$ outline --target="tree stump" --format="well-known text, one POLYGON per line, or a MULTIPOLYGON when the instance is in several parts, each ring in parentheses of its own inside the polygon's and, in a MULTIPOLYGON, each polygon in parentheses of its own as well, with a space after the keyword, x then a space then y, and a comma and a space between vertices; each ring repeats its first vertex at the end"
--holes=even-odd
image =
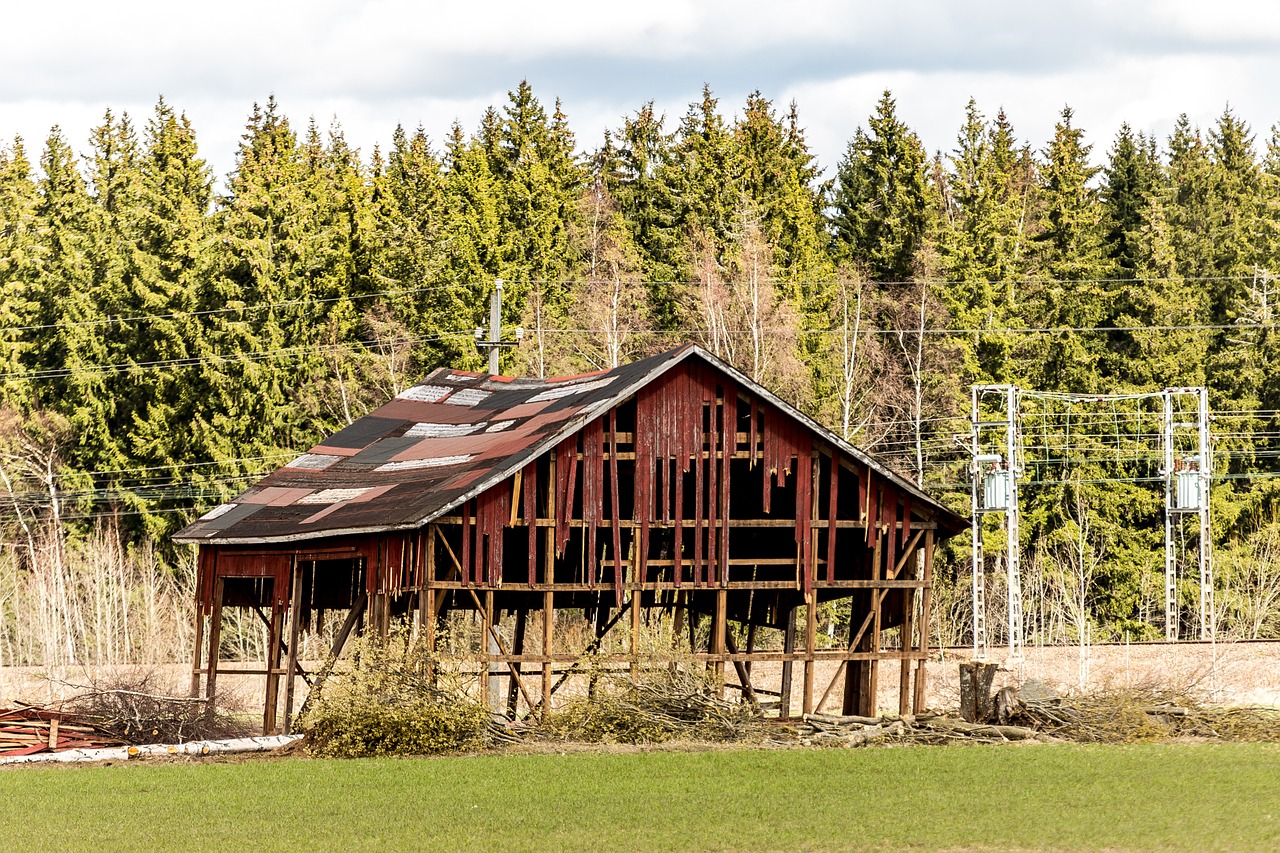
POLYGON ((986 723, 993 717, 993 703, 991 690, 995 675, 998 669, 998 664, 974 661, 960 663, 960 713, 963 720, 974 723, 986 723))

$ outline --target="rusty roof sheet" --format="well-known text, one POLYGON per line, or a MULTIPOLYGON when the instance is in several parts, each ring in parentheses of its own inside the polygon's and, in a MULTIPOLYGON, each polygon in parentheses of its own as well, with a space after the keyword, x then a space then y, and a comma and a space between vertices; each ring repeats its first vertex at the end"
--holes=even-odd
POLYGON ((501 480, 686 359, 697 358, 732 377, 739 386, 807 425, 820 439, 865 464, 909 494, 945 514, 947 527, 959 527, 967 522, 873 458, 855 448, 700 347, 692 344, 612 370, 547 380, 490 376, 440 368, 378 409, 320 442, 227 504, 216 507, 175 535, 177 543, 243 544, 292 541, 339 535, 413 529, 445 514, 501 480))

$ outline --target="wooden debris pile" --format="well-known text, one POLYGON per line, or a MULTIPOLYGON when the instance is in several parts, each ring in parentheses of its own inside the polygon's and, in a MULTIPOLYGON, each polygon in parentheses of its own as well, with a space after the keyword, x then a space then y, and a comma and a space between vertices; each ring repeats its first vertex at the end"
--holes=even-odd
POLYGON ((591 697, 571 703, 554 713, 540 729, 540 736, 560 740, 587 742, 656 743, 674 740, 712 741, 720 742, 741 740, 761 730, 758 712, 748 704, 723 698, 721 692, 708 675, 692 668, 674 667, 655 670, 637 678, 602 679, 591 697))
POLYGON ((849 747, 877 744, 901 743, 906 744, 941 744, 961 741, 966 742, 1001 743, 1016 741, 1034 741, 1051 742, 1058 739, 1026 726, 971 723, 942 714, 930 712, 918 715, 884 715, 877 717, 805 714, 801 725, 795 729, 801 745, 849 747))
POLYGON ((1280 709, 1259 707, 1222 707, 1203 704, 1191 695, 1172 691, 1124 690, 1065 697, 1015 696, 1001 715, 1011 722, 1032 727, 1061 739, 1091 743, 1128 743, 1191 737, 1244 742, 1280 742, 1280 709))
POLYGON ((244 727, 219 710, 216 704, 203 699, 168 695, 157 692, 146 679, 138 682, 104 687, 93 685, 70 685, 81 691, 63 704, 63 708, 93 722, 99 730, 125 744, 145 744, 156 743, 177 744, 189 741, 233 737, 245 734, 244 727))
POLYGON ((73 749, 94 749, 122 745, 123 741, 112 736, 89 720, 77 715, 39 706, 21 704, 16 708, 0 709, 0 757, 33 755, 40 752, 73 749))

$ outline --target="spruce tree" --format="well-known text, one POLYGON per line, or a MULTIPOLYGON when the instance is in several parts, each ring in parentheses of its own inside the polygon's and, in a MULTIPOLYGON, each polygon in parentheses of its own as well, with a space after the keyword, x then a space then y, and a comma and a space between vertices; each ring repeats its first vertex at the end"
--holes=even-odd
POLYGON ((988 122, 971 99, 966 110, 966 120, 957 138, 958 145, 949 159, 944 207, 939 228, 939 261, 945 282, 938 291, 957 328, 994 331, 975 331, 960 341, 967 375, 974 382, 1004 381, 1009 375, 1008 361, 1014 340, 996 331, 1014 324, 1014 292, 1024 269, 1021 250, 1026 194, 1012 129, 1003 112, 995 122, 988 122))
MULTIPOLYGON (((127 328, 125 342, 133 387, 128 430, 130 459, 158 481, 189 482, 193 497, 224 497, 240 484, 224 485, 220 471, 208 465, 211 451, 200 440, 212 415, 201 384, 202 360, 210 355, 201 318, 194 312, 207 303, 201 295, 209 283, 215 249, 209 220, 212 180, 210 170, 198 153, 196 135, 189 121, 161 98, 148 122, 140 157, 136 233, 137 273, 127 294, 129 315, 148 318, 127 328)), ((181 517, 170 514, 145 515, 149 529, 157 535, 181 523, 181 517)), ((177 499, 167 504, 183 506, 190 502, 177 499)))
POLYGON ((290 399, 306 370, 298 365, 313 357, 317 343, 304 266, 305 166, 294 132, 271 97, 264 109, 254 105, 228 183, 230 195, 221 201, 215 221, 221 248, 203 309, 211 311, 208 337, 214 356, 204 364, 204 387, 213 405, 203 438, 213 455, 238 471, 236 460, 274 456, 317 437, 298 422, 290 399))
POLYGON ((1103 253, 1101 209, 1091 182, 1098 169, 1089 162, 1090 145, 1085 144, 1083 131, 1072 124, 1073 110, 1064 107, 1053 139, 1046 151, 1041 176, 1041 213, 1040 232, 1036 237, 1037 280, 1030 284, 1024 316, 1033 327, 1064 329, 1056 334, 1035 336, 1021 355, 1028 360, 1028 378, 1034 386, 1046 390, 1081 391, 1097 390, 1097 365, 1100 349, 1096 338, 1085 331, 1098 325, 1103 312, 1102 288, 1107 271, 1103 253))
POLYGON ((735 219, 741 207, 739 148, 734 141, 731 130, 718 108, 718 103, 709 86, 704 86, 701 100, 690 105, 680 123, 666 168, 661 171, 662 180, 676 201, 674 224, 684 240, 683 278, 693 274, 698 253, 694 247, 703 242, 712 247, 713 254, 720 254, 728 243, 735 219))
POLYGON ((38 317, 37 286, 41 253, 39 224, 37 215, 41 200, 22 138, 16 136, 11 145, 0 150, 0 373, 6 377, 0 385, 0 402, 22 411, 30 409, 34 390, 32 384, 24 375, 24 366, 30 362, 29 353, 33 344, 31 327, 38 317))
MULTIPOLYGON (((397 126, 385 172, 375 177, 378 254, 375 267, 378 286, 394 290, 387 299, 401 328, 415 341, 417 369, 421 372, 446 364, 453 365, 473 361, 476 351, 467 333, 473 327, 477 306, 482 300, 477 284, 485 277, 474 265, 450 263, 461 246, 469 246, 471 234, 464 220, 451 216, 451 200, 450 179, 422 127, 410 135, 397 126)), ((479 162, 487 173, 482 157, 479 162)))
POLYGON ((648 283, 653 322, 661 329, 674 331, 679 321, 677 283, 682 277, 683 238, 677 226, 679 216, 678 197, 666 180, 672 173, 669 168, 675 136, 664 129, 664 117, 656 113, 651 100, 624 120, 622 128, 614 134, 606 134, 605 143, 596 155, 599 173, 604 177, 606 191, 615 202, 631 234, 631 241, 640 255, 644 278, 648 283))
POLYGON ((868 130, 858 129, 838 167, 831 224, 835 257, 860 265, 875 282, 902 283, 914 278, 917 252, 922 245, 929 219, 926 154, 918 137, 897 116, 895 100, 886 89, 868 122, 868 130))

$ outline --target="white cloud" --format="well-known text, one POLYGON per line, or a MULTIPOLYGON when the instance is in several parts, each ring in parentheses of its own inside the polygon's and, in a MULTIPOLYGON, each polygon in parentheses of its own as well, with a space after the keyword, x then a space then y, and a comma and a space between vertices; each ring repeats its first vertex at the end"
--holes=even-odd
POLYGON ((1101 157, 1121 120, 1163 135, 1181 111, 1208 125, 1228 102, 1261 132, 1280 116, 1280 95, 1270 85, 1280 70, 1280 8, 1240 0, 1029 3, 998 0, 819 1, 794 3, 661 0, 627 6, 577 0, 538 3, 492 0, 479 4, 427 4, 410 0, 273 2, 238 0, 199 5, 152 2, 93 3, 77 0, 56 5, 13 4, 0 37, 0 138, 22 133, 34 148, 56 121, 78 147, 108 105, 144 120, 159 93, 189 114, 218 173, 227 172, 250 105, 274 93, 296 125, 313 115, 326 127, 335 112, 352 143, 365 150, 388 140, 394 124, 422 125, 439 141, 455 118, 474 129, 482 110, 527 76, 545 103, 561 95, 580 143, 587 148, 647 99, 654 99, 672 126, 707 81, 728 113, 740 107, 747 92, 759 88, 780 106, 796 97, 813 146, 830 174, 849 137, 887 86, 895 92, 901 113, 932 149, 950 149, 970 94, 989 115, 1004 105, 1021 136, 1042 148, 1063 104, 1070 103, 1101 157))

